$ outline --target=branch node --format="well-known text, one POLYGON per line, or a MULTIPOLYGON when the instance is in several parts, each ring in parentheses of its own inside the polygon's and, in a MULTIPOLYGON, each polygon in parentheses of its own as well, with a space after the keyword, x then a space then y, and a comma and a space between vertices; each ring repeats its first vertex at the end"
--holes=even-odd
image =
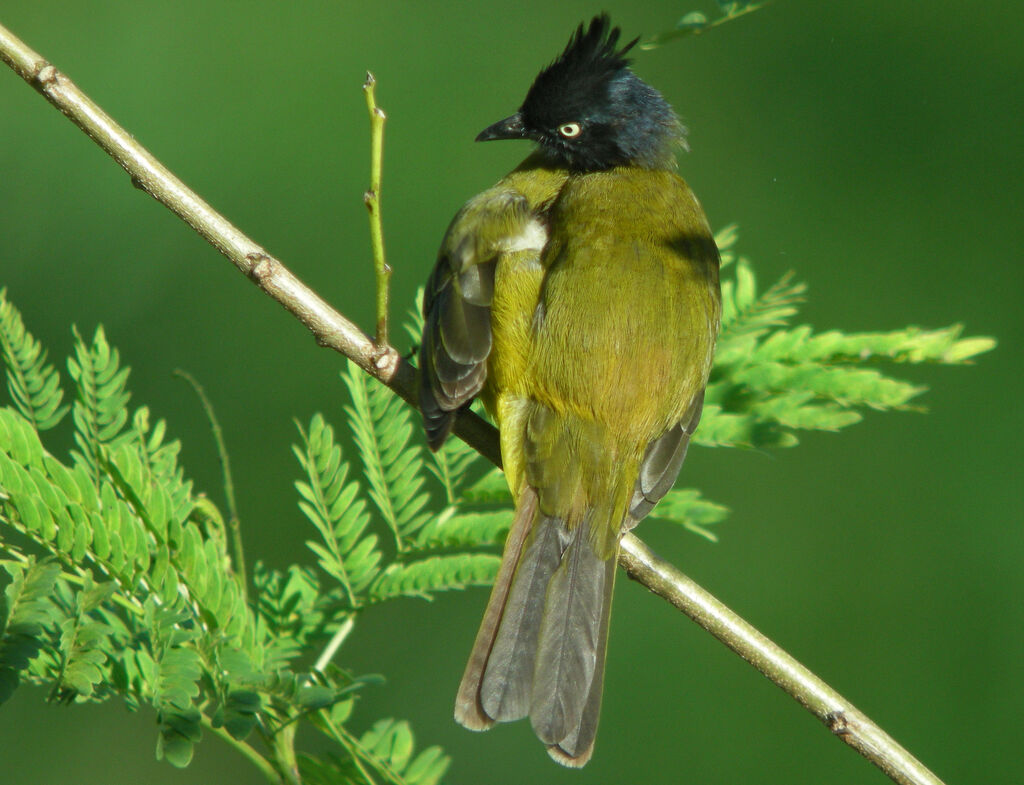
POLYGON ((249 277, 261 285, 275 274, 275 260, 264 253, 253 252, 246 255, 246 259, 250 264, 249 277))
POLYGON ((385 379, 391 378, 397 370, 400 359, 398 352, 387 345, 375 349, 370 358, 372 364, 379 374, 378 378, 385 379))
POLYGON ((850 724, 845 712, 841 710, 836 710, 827 713, 824 719, 831 732, 838 736, 847 736, 851 731, 850 724))
POLYGON ((45 61, 40 61, 38 69, 32 79, 37 89, 44 92, 52 86, 56 84, 60 75, 58 69, 51 64, 45 61))

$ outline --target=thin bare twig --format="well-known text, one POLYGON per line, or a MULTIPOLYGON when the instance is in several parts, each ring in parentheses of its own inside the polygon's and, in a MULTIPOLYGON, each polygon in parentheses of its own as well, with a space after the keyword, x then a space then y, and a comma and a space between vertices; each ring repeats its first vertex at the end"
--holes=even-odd
MULTIPOLYGON (((174 212, 225 255, 238 269, 309 328, 319 344, 342 353, 415 406, 415 373, 392 346, 378 345, 324 301, 277 260, 232 225, 178 179, 54 67, 0 25, 0 57, 102 147, 131 175, 133 182, 174 212)), ((632 577, 694 619, 825 722, 833 732, 901 785, 941 785, 941 781, 858 710, 715 598, 669 564, 658 558, 632 533, 624 538, 619 561, 632 577)), ((456 422, 455 433, 495 464, 501 465, 496 429, 467 411, 456 422)))
POLYGON ((379 347, 387 346, 388 342, 389 299, 391 270, 385 258, 381 212, 382 158, 383 150, 383 129, 386 118, 384 111, 377 105, 375 91, 376 81, 372 73, 367 72, 363 88, 370 118, 371 132, 371 166, 370 189, 363 195, 369 214, 371 243, 376 281, 376 313, 377 319, 374 343, 379 347))
POLYGON ((223 482, 228 514, 227 524, 231 548, 231 560, 243 600, 248 600, 248 575, 246 565, 240 519, 238 513, 229 456, 221 427, 217 418, 212 404, 208 398, 202 385, 189 373, 181 369, 177 369, 172 373, 190 384, 198 398, 210 424, 222 470, 223 482))

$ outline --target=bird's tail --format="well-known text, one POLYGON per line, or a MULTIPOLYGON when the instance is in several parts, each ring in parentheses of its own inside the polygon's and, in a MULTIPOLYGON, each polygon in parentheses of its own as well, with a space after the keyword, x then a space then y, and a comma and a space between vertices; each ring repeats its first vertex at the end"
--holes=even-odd
POLYGON ((529 716, 534 730, 557 762, 579 768, 590 758, 598 724, 616 554, 599 556, 589 532, 590 523, 586 518, 570 528, 565 520, 539 512, 537 492, 528 485, 521 494, 499 572, 458 693, 455 712, 456 721, 472 730, 484 730, 496 722, 507 722, 529 716))

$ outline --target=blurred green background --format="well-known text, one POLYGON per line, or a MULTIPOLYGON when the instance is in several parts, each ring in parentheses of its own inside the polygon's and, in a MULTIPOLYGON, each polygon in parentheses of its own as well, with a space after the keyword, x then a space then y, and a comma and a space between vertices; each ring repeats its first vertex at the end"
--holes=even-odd
MULTIPOLYGON (((665 94, 691 128, 691 150, 680 164, 716 227, 738 221, 741 247, 766 285, 791 268, 812 287, 800 319, 822 329, 864 330, 966 323, 968 334, 994 335, 1001 345, 972 368, 911 368, 895 370, 930 387, 927 414, 875 414, 842 434, 809 435, 798 448, 771 454, 694 449, 681 480, 734 510, 716 545, 667 527, 642 526, 641 536, 843 692, 948 782, 1018 783, 1022 777, 1018 713, 1024 702, 1024 607, 1020 371, 1024 144, 1024 10, 1017 2, 781 2, 701 37, 637 55, 635 69, 665 94)), ((527 153, 525 145, 472 145, 476 132, 516 109, 537 70, 559 52, 574 24, 605 8, 630 36, 662 31, 703 2, 389 2, 56 1, 4 3, 0 20, 59 67, 181 177, 350 317, 370 328, 372 280, 362 194, 368 180, 368 137, 361 81, 372 68, 387 113, 384 208, 397 314, 426 277, 447 221, 466 198, 492 183, 527 153)), ((340 357, 317 348, 306 331, 168 212, 133 187, 120 169, 10 71, 0 69, 0 282, 54 357, 64 358, 73 322, 89 334, 100 321, 132 370, 133 402, 149 404, 185 442, 184 461, 199 486, 221 500, 215 452, 197 401, 171 371, 181 366, 200 378, 217 407, 232 454, 249 556, 277 565, 314 561, 302 543, 313 533, 295 508, 294 424, 319 410, 341 423, 340 357)), ((486 598, 483 590, 373 609, 341 652, 347 668, 387 674, 388 684, 367 692, 354 720, 360 730, 382 715, 409 718, 422 745, 440 743, 454 756, 453 783, 882 783, 886 780, 762 677, 660 600, 622 579, 613 620, 603 718, 594 761, 580 773, 552 765, 523 722, 477 736, 451 722, 452 698, 486 598)), ((157 732, 152 714, 129 715, 122 706, 46 706, 42 691, 22 688, 0 711, 0 780, 6 783, 259 783, 257 772, 217 740, 208 738, 184 772, 152 759, 157 732)))

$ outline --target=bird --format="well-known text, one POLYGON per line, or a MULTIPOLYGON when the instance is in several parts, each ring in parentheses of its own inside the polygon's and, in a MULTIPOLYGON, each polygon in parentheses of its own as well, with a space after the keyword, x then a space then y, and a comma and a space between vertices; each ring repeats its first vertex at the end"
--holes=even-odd
POLYGON ((632 72, 627 54, 640 39, 619 46, 621 30, 603 13, 576 28, 563 52, 536 76, 517 112, 481 131, 476 140, 528 140, 536 146, 527 158, 494 186, 466 202, 449 225, 423 295, 424 329, 419 351, 419 400, 428 445, 436 451, 449 435, 458 414, 478 396, 498 427, 502 464, 516 506, 496 580, 456 697, 455 720, 472 731, 527 717, 553 759, 569 767, 582 767, 591 757, 598 727, 614 577, 621 540, 673 486, 700 418, 720 322, 719 254, 704 210, 677 170, 676 149, 686 146, 686 130, 664 97, 632 72))

